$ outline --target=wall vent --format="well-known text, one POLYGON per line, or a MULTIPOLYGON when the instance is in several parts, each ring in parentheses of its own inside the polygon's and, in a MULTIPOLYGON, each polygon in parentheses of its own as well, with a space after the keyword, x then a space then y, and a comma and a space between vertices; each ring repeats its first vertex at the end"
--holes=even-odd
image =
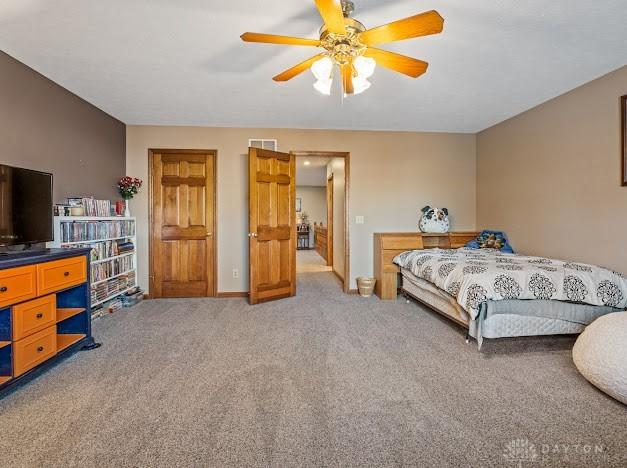
POLYGON ((278 144, 276 139, 249 139, 249 147, 258 148, 273 151, 278 151, 278 144))

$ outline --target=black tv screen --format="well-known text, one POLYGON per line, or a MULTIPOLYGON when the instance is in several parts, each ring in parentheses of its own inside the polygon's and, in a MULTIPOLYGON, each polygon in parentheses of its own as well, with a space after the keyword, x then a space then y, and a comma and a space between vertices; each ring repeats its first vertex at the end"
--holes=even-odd
POLYGON ((52 224, 53 220, 52 199, 52 174, 4 165, 0 165, 0 245, 30 244, 49 241, 53 240, 52 224))

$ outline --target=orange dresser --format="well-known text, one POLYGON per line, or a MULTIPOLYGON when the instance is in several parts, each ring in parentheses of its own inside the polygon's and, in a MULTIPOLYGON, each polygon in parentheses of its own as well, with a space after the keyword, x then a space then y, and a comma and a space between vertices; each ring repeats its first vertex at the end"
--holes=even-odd
POLYGON ((91 333, 90 294, 88 280, 89 256, 90 248, 74 249, 49 249, 21 254, 13 254, 0 257, 0 392, 27 377, 31 371, 83 345, 92 343, 91 333))

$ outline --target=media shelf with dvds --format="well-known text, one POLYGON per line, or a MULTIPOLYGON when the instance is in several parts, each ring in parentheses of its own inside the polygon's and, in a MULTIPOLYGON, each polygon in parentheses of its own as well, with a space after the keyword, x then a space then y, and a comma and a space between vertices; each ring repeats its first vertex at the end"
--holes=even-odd
POLYGON ((91 306, 93 311, 109 305, 114 306, 118 303, 123 295, 137 287, 136 224, 136 219, 132 217, 55 216, 53 224, 54 230, 54 240, 49 246, 69 249, 74 248, 91 247, 90 276, 91 306))

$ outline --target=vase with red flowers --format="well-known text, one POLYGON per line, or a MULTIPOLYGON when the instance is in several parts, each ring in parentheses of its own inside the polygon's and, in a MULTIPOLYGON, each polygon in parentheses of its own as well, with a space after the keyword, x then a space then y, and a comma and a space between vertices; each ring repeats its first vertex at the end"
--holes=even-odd
POLYGON ((142 179, 125 176, 118 181, 118 190, 121 196, 125 201, 125 208, 124 217, 130 217, 130 213, 129 202, 140 190, 142 185, 142 179))

